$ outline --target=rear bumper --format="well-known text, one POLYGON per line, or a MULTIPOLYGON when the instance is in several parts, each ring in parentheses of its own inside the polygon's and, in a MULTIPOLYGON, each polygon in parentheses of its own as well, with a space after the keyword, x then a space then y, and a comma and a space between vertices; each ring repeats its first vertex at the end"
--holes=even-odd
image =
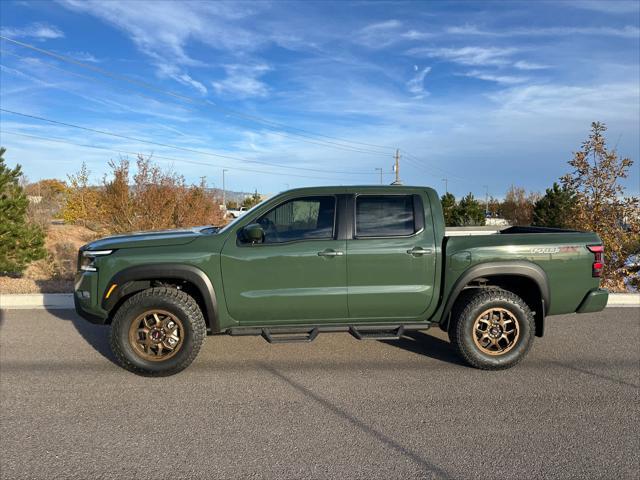
POLYGON ((602 289, 594 289, 589 292, 585 297, 581 303, 575 313, 589 313, 602 311, 606 306, 608 301, 609 291, 602 289))

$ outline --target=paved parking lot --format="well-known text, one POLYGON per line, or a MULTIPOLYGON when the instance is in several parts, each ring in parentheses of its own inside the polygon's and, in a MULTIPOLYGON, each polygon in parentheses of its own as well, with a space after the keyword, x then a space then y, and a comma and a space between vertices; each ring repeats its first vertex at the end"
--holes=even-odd
POLYGON ((500 372, 483 372, 462 366, 450 352, 444 335, 435 329, 400 342, 358 341, 345 334, 323 334, 312 344, 269 345, 258 337, 209 337, 195 363, 180 375, 162 379, 141 378, 116 367, 107 345, 107 329, 87 324, 70 311, 21 310, 4 312, 0 329, 1 418, 0 435, 0 474, 3 479, 34 478, 270 478, 279 479, 320 478, 404 479, 412 478, 636 478, 640 469, 640 308, 610 308, 598 314, 549 318, 545 339, 537 339, 528 358, 517 368, 500 372))

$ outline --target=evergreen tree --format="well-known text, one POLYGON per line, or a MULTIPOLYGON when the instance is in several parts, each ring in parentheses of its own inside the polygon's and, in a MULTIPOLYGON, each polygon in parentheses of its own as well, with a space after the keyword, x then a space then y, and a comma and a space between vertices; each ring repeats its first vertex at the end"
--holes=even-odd
POLYGON ((446 226, 456 226, 457 224, 455 216, 455 211, 456 203, 455 196, 448 192, 441 196, 441 202, 446 226))
POLYGON ((485 209, 474 197, 472 193, 469 193, 468 195, 461 199, 455 209, 455 221, 458 226, 476 226, 485 225, 486 220, 485 217, 485 209))
POLYGON ((533 225, 547 227, 566 228, 571 222, 572 211, 575 205, 575 196, 573 192, 565 187, 561 187, 558 183, 554 182, 552 188, 547 188, 544 196, 535 203, 533 213, 533 225))
POLYGON ((0 147, 0 274, 14 274, 21 273, 30 262, 44 257, 46 253, 44 246, 44 235, 42 229, 27 222, 28 199, 19 181, 22 174, 20 164, 13 169, 7 168, 3 156, 7 149, 0 147))

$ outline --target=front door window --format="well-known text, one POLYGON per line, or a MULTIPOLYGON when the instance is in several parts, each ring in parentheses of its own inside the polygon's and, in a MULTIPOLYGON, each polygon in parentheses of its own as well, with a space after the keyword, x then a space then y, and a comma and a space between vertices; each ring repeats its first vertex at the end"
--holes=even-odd
POLYGON ((278 206, 257 220, 264 230, 264 244, 270 244, 306 240, 332 239, 334 235, 336 198, 332 196, 318 196, 316 197, 305 197, 288 201, 278 206))

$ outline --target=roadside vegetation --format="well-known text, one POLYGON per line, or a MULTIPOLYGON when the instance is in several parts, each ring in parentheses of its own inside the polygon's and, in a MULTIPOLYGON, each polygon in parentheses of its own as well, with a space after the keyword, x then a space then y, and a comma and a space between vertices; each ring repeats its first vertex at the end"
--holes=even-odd
POLYGON ((44 247, 44 231, 37 223, 29 221, 27 214, 29 203, 27 196, 21 184, 22 173, 20 165, 12 169, 6 166, 4 156, 6 149, 0 147, 0 275, 20 275, 29 263, 42 258, 46 255, 44 247))
POLYGON ((225 223, 219 200, 207 189, 205 178, 197 185, 187 184, 184 177, 170 170, 163 170, 148 157, 138 156, 134 175, 129 160, 123 159, 109 162, 111 172, 110 176, 105 176, 100 186, 93 186, 89 184, 90 173, 84 163, 77 173, 69 176, 66 197, 61 213, 65 223, 81 225, 102 234, 122 233, 135 231, 167 229, 203 225, 221 225, 225 223))
MULTIPOLYGON (((78 246, 101 236, 134 231, 190 227, 200 225, 222 225, 226 223, 219 199, 206 185, 205 178, 197 185, 188 184, 182 176, 171 170, 163 170, 148 157, 138 156, 133 166, 126 158, 109 162, 110 171, 98 185, 90 183, 91 173, 85 164, 65 181, 50 179, 28 184, 19 165, 12 169, 5 165, 4 148, 0 150, 0 292, 65 291, 71 288, 78 246)), ((605 139, 606 125, 593 122, 588 138, 568 163, 570 170, 542 194, 512 185, 505 193, 504 199, 477 200, 471 193, 458 200, 448 191, 441 199, 447 226, 481 226, 496 218, 502 218, 512 225, 530 225, 596 231, 605 244, 604 286, 614 291, 638 290, 640 286, 640 208, 639 198, 627 196, 620 180, 627 178, 634 161, 619 157, 614 149, 609 149, 605 139)), ((257 191, 240 204, 229 201, 227 208, 251 207, 261 200, 257 191)))
POLYGON ((85 243, 105 235, 144 230, 154 230, 209 225, 222 225, 226 222, 217 197, 207 188, 204 177, 199 185, 189 185, 182 176, 170 170, 163 170, 148 157, 136 158, 134 174, 127 159, 109 162, 110 172, 99 185, 90 184, 91 173, 85 164, 65 181, 50 179, 28 184, 19 166, 9 170, 2 157, 0 165, 0 292, 8 293, 55 292, 71 290, 76 267, 78 248, 85 243))

